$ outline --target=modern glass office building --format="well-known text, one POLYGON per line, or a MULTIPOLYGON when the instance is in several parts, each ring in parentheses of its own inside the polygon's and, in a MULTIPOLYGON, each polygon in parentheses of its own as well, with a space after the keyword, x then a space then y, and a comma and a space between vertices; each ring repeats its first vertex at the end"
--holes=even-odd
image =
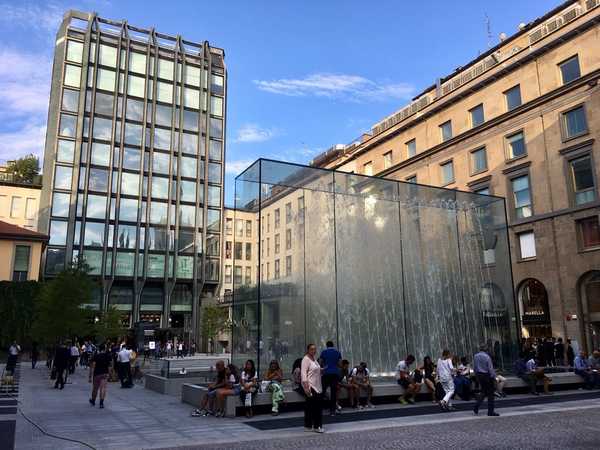
POLYGON ((518 341, 504 199, 496 197, 262 159, 257 161, 235 179, 235 212, 243 219, 253 212, 259 220, 256 242, 258 278, 234 277, 232 350, 234 360, 240 364, 247 358, 256 359, 264 371, 272 359, 281 360, 287 373, 293 360, 302 356, 308 343, 315 343, 321 349, 331 338, 351 364, 366 361, 374 375, 390 375, 400 359, 413 352, 420 361, 426 354, 436 359, 446 347, 458 356, 471 356, 481 343, 486 343, 498 366, 510 367, 518 341))
POLYGON ((57 34, 44 161, 44 183, 42 188, 40 231, 51 235, 44 263, 44 275, 50 278, 76 257, 84 259, 99 282, 91 308, 103 308, 114 305, 130 323, 148 321, 163 327, 195 329, 199 299, 214 295, 219 282, 226 91, 226 75, 223 50, 159 32, 101 18, 94 14, 68 11, 57 34))

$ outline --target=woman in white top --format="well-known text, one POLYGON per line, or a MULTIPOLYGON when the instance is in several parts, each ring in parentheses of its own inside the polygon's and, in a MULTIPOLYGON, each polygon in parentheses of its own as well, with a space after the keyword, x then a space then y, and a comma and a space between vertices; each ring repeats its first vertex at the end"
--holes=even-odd
POLYGON ((455 369, 452 363, 452 356, 449 350, 444 350, 440 359, 438 359, 436 372, 439 380, 446 394, 440 402, 440 406, 443 411, 455 410, 451 403, 451 399, 454 394, 455 387, 454 386, 453 376, 455 372, 455 369))
POLYGON ((306 398, 304 417, 305 431, 314 431, 318 433, 323 433, 322 422, 322 393, 321 374, 322 370, 315 357, 317 350, 315 344, 308 344, 307 351, 302 361, 301 366, 301 380, 306 398))

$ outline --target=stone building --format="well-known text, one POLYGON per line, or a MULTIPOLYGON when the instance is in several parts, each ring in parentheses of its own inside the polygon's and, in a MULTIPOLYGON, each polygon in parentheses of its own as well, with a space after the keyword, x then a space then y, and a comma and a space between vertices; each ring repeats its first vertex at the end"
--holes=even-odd
POLYGON ((336 145, 313 160, 311 165, 346 171, 505 197, 508 211, 514 287, 520 313, 520 326, 524 336, 560 336, 572 339, 578 348, 600 348, 600 206, 598 186, 600 171, 600 85, 600 0, 566 2, 529 24, 521 24, 514 36, 501 36, 500 43, 416 95, 410 104, 374 125, 371 130, 349 145, 336 145))

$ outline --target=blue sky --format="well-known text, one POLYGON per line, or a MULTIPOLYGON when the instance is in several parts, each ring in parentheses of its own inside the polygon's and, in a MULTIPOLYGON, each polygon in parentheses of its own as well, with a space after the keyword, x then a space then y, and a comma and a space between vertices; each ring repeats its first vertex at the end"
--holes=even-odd
POLYGON ((73 1, 0 1, 0 162, 32 152, 41 155, 43 149, 54 36, 63 13, 70 8, 98 12, 101 16, 117 19, 126 18, 131 24, 171 34, 179 34, 191 41, 208 40, 211 44, 224 48, 229 76, 228 99, 226 196, 230 204, 233 194, 233 177, 260 156, 298 162, 307 162, 333 144, 350 142, 377 121, 401 107, 420 91, 467 62, 497 42, 499 33, 514 34, 519 23, 533 20, 559 4, 557 0, 454 1, 403 2, 390 0, 371 2, 354 0, 304 1, 150 1, 87 0, 73 1))

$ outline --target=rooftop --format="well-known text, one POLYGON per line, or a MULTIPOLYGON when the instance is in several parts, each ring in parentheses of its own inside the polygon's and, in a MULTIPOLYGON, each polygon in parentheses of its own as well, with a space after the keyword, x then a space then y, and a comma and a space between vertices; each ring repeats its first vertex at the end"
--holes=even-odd
POLYGON ((2 221, 0 221, 0 240, 18 240, 39 241, 46 242, 49 240, 49 236, 15 225, 2 221))

